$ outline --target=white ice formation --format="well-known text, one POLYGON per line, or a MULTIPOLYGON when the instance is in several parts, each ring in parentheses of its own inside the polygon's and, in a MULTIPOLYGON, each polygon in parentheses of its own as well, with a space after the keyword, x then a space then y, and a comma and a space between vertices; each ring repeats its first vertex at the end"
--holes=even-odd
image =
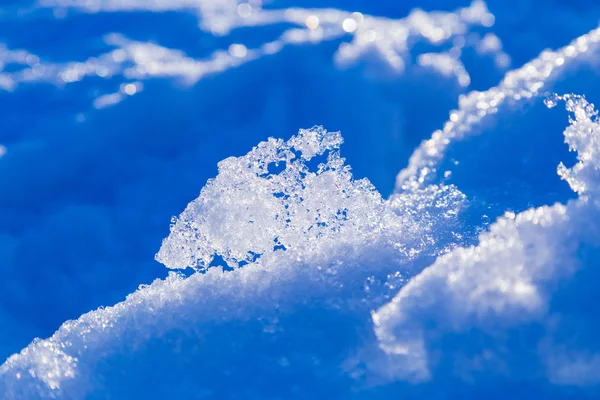
POLYGON ((262 143, 244 157, 227 159, 219 163, 219 176, 208 182, 197 199, 190 204, 171 228, 171 234, 164 242, 156 259, 170 268, 207 268, 216 254, 231 267, 238 267, 240 262, 251 262, 268 253, 288 251, 298 254, 326 254, 336 247, 368 246, 373 243, 381 242, 413 225, 408 215, 398 215, 366 179, 355 180, 337 150, 342 142, 341 135, 318 128, 303 130, 286 142, 273 139, 262 143), (318 156, 325 156, 327 160, 311 168, 306 164, 318 156))
POLYGON ((261 144, 244 157, 226 159, 219 164, 219 175, 205 186, 198 199, 190 203, 171 229, 171 234, 164 243, 156 259, 170 268, 207 268, 216 254, 221 256, 229 266, 238 267, 240 262, 253 262, 257 257, 277 249, 304 252, 311 247, 331 248, 331 241, 352 243, 360 235, 378 236, 385 220, 393 221, 396 216, 386 210, 379 194, 366 179, 353 181, 348 167, 344 166, 337 150, 342 140, 340 134, 327 132, 321 128, 301 130, 298 135, 285 142, 273 139, 261 144), (305 163, 325 153, 328 159, 312 172, 305 163), (271 172, 279 167, 283 170, 271 172))

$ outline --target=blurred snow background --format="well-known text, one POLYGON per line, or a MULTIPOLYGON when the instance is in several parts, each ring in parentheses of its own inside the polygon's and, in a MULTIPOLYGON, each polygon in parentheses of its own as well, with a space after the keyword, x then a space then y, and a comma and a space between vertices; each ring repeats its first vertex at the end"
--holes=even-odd
MULTIPOLYGON (((300 129, 322 124, 330 132, 341 130, 344 140, 341 152, 356 179, 367 177, 382 196, 376 203, 401 219, 384 218, 376 235, 355 235, 330 249, 295 251, 306 260, 278 254, 262 261, 267 271, 253 275, 252 265, 240 268, 249 283, 241 290, 235 274, 222 274, 212 267, 207 274, 158 282, 121 305, 122 318, 110 311, 62 328, 53 340, 36 345, 24 356, 4 365, 2 389, 17 399, 54 395, 80 399, 93 391, 98 398, 163 398, 168 393, 178 398, 306 398, 310 397, 369 398, 419 395, 496 394, 496 387, 534 396, 593 396, 598 377, 593 333, 593 289, 564 289, 562 314, 545 313, 558 274, 539 275, 526 269, 532 261, 505 261, 492 270, 480 279, 464 273, 475 289, 440 289, 434 276, 448 276, 460 255, 434 261, 455 246, 487 243, 476 237, 500 216, 571 199, 577 196, 555 172, 560 161, 572 167, 575 157, 562 142, 568 114, 543 105, 544 92, 580 93, 593 103, 598 89, 595 39, 588 36, 557 53, 539 54, 546 48, 559 49, 598 26, 600 5, 584 1, 332 1, 208 1, 47 0, 5 3, 0 10, 0 101, 4 112, 0 121, 0 263, 4 275, 0 300, 2 357, 18 352, 36 337, 50 337, 62 323, 98 307, 116 304, 142 285, 167 276, 167 269, 152 259, 169 233, 171 217, 180 213, 217 171, 219 160, 242 155, 269 137, 288 139, 300 129), (529 311, 514 323, 512 304, 492 300, 505 314, 486 316, 469 304, 450 303, 444 320, 437 305, 481 289, 508 265, 519 270, 516 288, 529 295, 521 304, 529 311), (370 313, 394 298, 413 298, 379 312, 388 322, 374 331, 370 313), (31 383, 14 378, 34 364, 37 375, 53 375, 31 383), (421 278, 396 295, 404 283, 432 263, 433 278, 421 278), (405 383, 433 377, 443 384, 437 388, 405 383), (544 362, 522 350, 543 347, 544 362), (377 341, 400 358, 383 356, 377 341), (332 272, 293 272, 314 266, 332 272), (450 217, 439 221, 440 210, 451 210, 450 217), (239 388, 231 388, 228 376, 236 376, 239 388), (577 293, 585 293, 589 300, 577 300, 577 293)), ((577 257, 595 264, 594 211, 584 209, 582 220, 559 229, 588 232, 570 240, 569 256, 544 255, 570 267, 564 277, 573 276, 577 257)), ((225 247, 216 226, 209 229, 217 259, 266 246, 245 247, 243 232, 225 247)), ((594 146, 579 147, 585 162, 598 156, 594 146)), ((364 206, 356 215, 387 215, 364 206)), ((297 232, 283 245, 298 248, 297 232)), ((222 210, 224 215, 237 209, 240 199, 222 210)), ((333 195, 317 191, 316 203, 333 195)), ((572 113, 586 105, 571 104, 572 113)))

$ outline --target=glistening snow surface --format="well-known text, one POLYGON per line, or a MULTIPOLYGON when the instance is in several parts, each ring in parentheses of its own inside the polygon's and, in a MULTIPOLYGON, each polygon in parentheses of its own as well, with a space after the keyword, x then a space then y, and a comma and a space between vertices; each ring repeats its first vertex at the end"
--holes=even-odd
POLYGON ((337 150, 342 142, 341 134, 328 132, 319 127, 303 131, 286 142, 272 139, 259 145, 244 157, 226 159, 219 164, 219 176, 208 182, 197 200, 191 202, 171 228, 171 234, 164 243, 156 259, 170 268, 208 268, 215 256, 219 256, 232 268, 239 267, 241 262, 252 262, 265 255, 279 251, 276 257, 286 251, 302 254, 309 252, 326 255, 333 246, 349 247, 366 245, 370 242, 380 240, 390 233, 415 224, 401 221, 397 214, 387 208, 378 193, 367 179, 353 181, 349 166, 345 165, 337 150), (313 171, 306 165, 317 156, 326 156, 326 161, 315 166, 313 171))
MULTIPOLYGON (((438 186, 404 193, 384 202, 367 180, 354 181, 336 150, 341 142, 340 133, 329 133, 320 128, 302 131, 287 142, 272 140, 260 144, 246 156, 221 162, 219 175, 204 188, 199 199, 191 203, 174 226, 158 257, 173 268, 209 266, 214 252, 235 267, 239 261, 248 261, 247 253, 259 255, 259 259, 231 272, 223 272, 221 268, 209 268, 205 274, 195 274, 186 279, 174 274, 164 281, 159 280, 133 294, 123 303, 87 314, 77 321, 67 323, 48 341, 36 342, 20 356, 12 356, 3 367, 6 392, 31 395, 31 386, 24 381, 43 381, 42 396, 57 393, 67 397, 85 397, 97 384, 93 371, 104 356, 121 357, 115 349, 121 348, 133 354, 168 332, 183 332, 183 344, 224 327, 236 345, 252 352, 251 347, 258 346, 257 333, 266 335, 267 339, 291 346, 306 339, 277 320, 289 318, 292 325, 301 303, 335 317, 338 312, 356 314, 367 323, 371 304, 382 304, 397 284, 427 260, 446 250, 431 245, 457 242, 450 230, 457 230, 457 216, 465 201, 464 196, 452 187, 438 186), (304 162, 328 150, 328 160, 312 172, 304 162), (255 319, 261 320, 258 332, 244 334, 246 327, 234 327, 237 321, 249 323, 255 319), (287 160, 285 169, 277 174, 268 172, 268 165, 287 160), (400 274, 398 265, 406 266, 400 274)), ((305 367, 328 370, 329 365, 318 366, 322 355, 317 352, 309 357, 291 351, 274 360, 257 358, 252 367, 267 373, 262 379, 269 381, 269 367, 285 361, 305 367)), ((203 383, 190 381, 195 375, 190 371, 180 384, 191 393, 197 390, 214 391, 203 383)), ((197 349, 190 360, 193 370, 202 370, 203 350, 197 349)), ((102 393, 120 393, 135 389, 113 384, 103 385, 102 393)), ((188 360, 187 345, 168 356, 174 362, 188 360)), ((154 372, 163 371, 167 361, 163 355, 154 372)), ((166 385, 157 390, 166 395, 172 388, 166 385)), ((253 396, 260 396, 261 390, 248 387, 253 396)), ((217 357, 225 359, 236 355, 224 353, 217 357)), ((216 374, 230 374, 225 370, 216 370, 216 374)), ((138 397, 146 391, 136 387, 138 397)), ((216 360, 205 359, 206 367, 216 360)), ((331 390, 325 385, 320 391, 331 390)), ((246 368, 243 364, 231 368, 246 368)))
MULTIPOLYGON (((52 140, 35 135, 6 147, 4 172, 45 154, 40 148, 58 149, 72 142, 80 156, 67 158, 66 167, 84 167, 97 151, 147 151, 138 166, 134 156, 107 166, 135 166, 122 185, 134 188, 114 190, 114 198, 93 192, 75 208, 69 203, 78 197, 54 198, 48 211, 33 212, 32 201, 13 188, 8 174, 1 175, 11 195, 0 198, 7 210, 26 199, 24 220, 16 224, 8 216, 2 257, 13 263, 28 249, 20 243, 39 243, 34 232, 61 232, 63 221, 80 221, 81 228, 65 224, 70 242, 92 226, 95 230, 74 243, 58 262, 52 259, 57 250, 46 252, 48 276, 72 277, 67 268, 89 267, 94 292, 112 287, 98 278, 119 279, 121 265, 131 265, 112 242, 116 231, 124 244, 141 240, 112 220, 118 218, 142 219, 148 229, 169 219, 153 221, 153 209, 179 213, 171 199, 162 207, 144 205, 156 198, 195 196, 176 185, 200 187, 209 173, 192 167, 210 152, 210 143, 237 138, 245 147, 218 164, 218 172, 172 224, 156 258, 170 268, 200 270, 188 275, 176 273, 142 286, 123 301, 64 323, 49 339, 37 340, 0 366, 0 392, 6 399, 205 398, 517 398, 597 398, 600 362, 594 295, 599 242, 598 209, 600 124, 593 106, 578 95, 555 96, 549 93, 580 92, 595 98, 600 31, 595 29, 556 51, 545 51, 525 65, 507 73, 498 86, 461 96, 445 124, 417 147, 396 180, 396 190, 386 200, 366 178, 355 178, 342 154, 366 154, 369 164, 386 163, 372 154, 365 132, 345 134, 318 126, 297 132, 277 131, 281 97, 266 97, 270 107, 250 109, 264 113, 267 120, 239 130, 242 134, 203 142, 177 131, 169 117, 169 136, 152 148, 134 134, 94 136, 90 144, 69 132, 52 140), (80 243, 91 243, 110 254, 105 260, 94 260, 80 243), (565 103, 570 117, 545 108, 565 103), (15 229, 42 214, 42 224, 15 229), (560 135, 564 128, 564 140, 577 157, 569 157, 560 135), (284 139, 255 135, 261 129, 284 139), (199 148, 185 154, 177 146, 199 148), (98 217, 88 211, 96 207, 103 211, 98 217)), ((446 105, 439 88, 451 87, 451 97, 470 85, 494 84, 476 66, 488 57, 490 75, 506 67, 510 59, 502 48, 503 32, 478 34, 519 10, 502 10, 494 16, 481 1, 453 12, 412 11, 406 18, 394 19, 332 9, 277 8, 255 2, 41 1, 26 12, 60 18, 141 11, 191 13, 208 36, 235 35, 235 30, 285 24, 279 39, 265 41, 260 33, 258 48, 235 41, 206 57, 117 34, 105 36, 104 45, 116 47, 84 62, 48 62, 28 51, 5 50, 3 58, 24 68, 2 75, 13 95, 40 80, 63 84, 107 77, 119 90, 94 97, 91 111, 75 111, 82 126, 98 120, 94 113, 116 110, 154 90, 156 77, 184 77, 188 85, 216 74, 241 80, 232 68, 268 67, 265 56, 288 57, 289 45, 314 43, 299 54, 310 54, 332 39, 337 52, 316 53, 336 64, 320 81, 345 73, 353 77, 332 88, 342 92, 347 83, 384 81, 382 93, 366 84, 355 90, 380 106, 368 121, 376 140, 383 140, 390 126, 379 121, 395 114, 384 98, 399 96, 396 107, 408 111, 411 103, 428 106, 423 115, 431 119, 446 105), (349 34, 350 42, 336 42, 349 34)), ((214 138, 230 127, 231 113, 212 118, 216 108, 205 103, 201 114, 214 138)), ((404 145, 411 143, 408 128, 428 126, 405 111, 404 145)), ((337 112, 328 102, 304 93, 307 103, 328 106, 326 119, 337 112)), ((49 290, 60 293, 73 286, 55 278, 49 290)), ((228 86, 214 77, 213 99, 228 86)), ((93 167, 85 177, 100 182, 93 167)), ((43 187, 34 183, 22 183, 22 189, 43 187)), ((343 118, 357 121, 343 106, 343 118)), ((556 15, 572 22, 568 11, 556 15)), ((302 73, 325 65, 303 67, 302 73)))
POLYGON ((593 337, 595 312, 584 308, 572 309, 588 284, 582 280, 596 280, 594 254, 600 246, 598 224, 598 159, 600 131, 596 109, 582 97, 567 95, 548 99, 548 103, 555 106, 557 99, 564 100, 572 114, 570 126, 565 130, 565 141, 573 151, 577 151, 577 163, 568 169, 562 162, 557 171, 580 197, 567 203, 529 209, 517 214, 510 211, 489 227, 489 231, 480 235, 478 245, 467 248, 459 248, 442 257, 403 287, 392 301, 373 314, 377 335, 384 350, 393 356, 395 366, 385 372, 410 379, 426 380, 449 370, 463 377, 474 377, 483 373, 503 375, 509 370, 513 379, 544 378, 557 385, 594 385, 599 383, 598 348, 593 337))

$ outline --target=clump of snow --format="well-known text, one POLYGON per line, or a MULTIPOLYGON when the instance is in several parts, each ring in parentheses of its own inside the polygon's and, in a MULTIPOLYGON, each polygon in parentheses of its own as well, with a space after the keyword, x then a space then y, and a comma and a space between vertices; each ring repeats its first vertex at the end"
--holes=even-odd
POLYGON ((583 97, 569 95, 563 96, 554 96, 553 101, 561 100, 566 102, 567 110, 573 114, 574 118, 570 118, 571 123, 565 131, 565 141, 569 146, 569 150, 577 152, 578 163, 568 169, 562 162, 558 168, 558 175, 568 182, 572 189, 580 195, 596 197, 600 188, 600 127, 598 123, 597 112, 592 104, 588 104, 583 97))
POLYGON ((281 249, 292 249, 298 252, 326 250, 334 240, 338 244, 366 241, 366 236, 378 236, 385 225, 393 226, 396 215, 387 211, 379 194, 367 179, 353 180, 349 168, 340 157, 338 149, 342 141, 341 135, 318 128, 303 130, 286 142, 273 139, 262 143, 244 157, 227 159, 219 163, 219 175, 208 182, 197 199, 192 202, 171 227, 171 233, 164 243, 156 259, 170 268, 208 268, 215 255, 221 256, 230 267, 238 267, 240 262, 251 262, 261 255, 281 249), (306 164, 317 156, 324 156, 328 159, 312 170, 306 164))
POLYGON ((569 95, 554 98, 564 100, 573 116, 565 134, 565 140, 571 150, 577 151, 578 162, 571 168, 560 165, 558 172, 580 196, 571 202, 527 210, 516 215, 510 212, 490 226, 489 232, 481 234, 478 246, 459 248, 442 257, 403 287, 393 300, 372 315, 381 347, 394 359, 392 368, 386 372, 393 376, 416 380, 427 380, 441 374, 454 374, 465 377, 486 373, 504 374, 510 370, 513 378, 531 378, 544 375, 551 381, 561 384, 595 384, 600 382, 596 358, 600 348, 573 339, 591 329, 589 313, 576 313, 561 306, 561 298, 585 285, 579 280, 574 287, 565 288, 564 282, 570 280, 579 269, 595 269, 595 260, 586 261, 582 254, 600 249, 600 233, 597 222, 600 214, 597 192, 599 177, 600 124, 593 106, 580 96, 569 95), (566 350, 574 358, 557 360, 557 352, 566 350), (567 373, 572 366, 578 373, 567 373))

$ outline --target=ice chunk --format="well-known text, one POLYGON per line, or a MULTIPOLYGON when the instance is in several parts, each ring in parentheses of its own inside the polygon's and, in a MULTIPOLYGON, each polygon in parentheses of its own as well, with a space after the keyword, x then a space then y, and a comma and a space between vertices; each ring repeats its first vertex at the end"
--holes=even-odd
POLYGON ((344 166, 337 150, 342 141, 340 134, 326 131, 321 127, 303 130, 286 142, 272 139, 259 145, 244 157, 227 159, 219 163, 219 175, 205 186, 198 199, 190 203, 171 228, 171 232, 157 256, 157 260, 172 268, 207 268, 215 255, 221 256, 229 265, 237 267, 240 262, 252 262, 260 255, 280 249, 293 249, 298 252, 330 247, 333 239, 339 244, 354 241, 363 242, 365 236, 379 235, 386 219, 392 221, 396 215, 387 213, 380 195, 366 179, 353 181, 348 167, 344 166), (328 159, 311 170, 306 164, 320 154, 328 159))
POLYGON ((579 195, 578 199, 562 204, 531 209, 518 214, 508 213, 490 227, 490 231, 481 235, 477 246, 457 249, 442 257, 407 284, 390 303, 378 310, 373 317, 381 347, 393 358, 393 366, 388 372, 393 376, 416 380, 425 380, 450 374, 468 378, 484 374, 509 374, 512 379, 529 379, 543 374, 552 382, 562 384, 600 384, 597 359, 600 353, 600 348, 595 340, 583 339, 595 329, 595 310, 574 310, 568 301, 579 291, 585 293, 587 286, 585 280, 597 278, 595 259, 581 255, 596 254, 600 246, 598 188, 599 177, 600 124, 593 106, 582 97, 569 95, 556 98, 564 100, 573 116, 565 134, 565 140, 571 149, 577 151, 578 162, 570 169, 561 164, 558 172, 579 195), (571 367, 579 373, 568 373, 571 367))
POLYGON ((244 157, 227 159, 219 163, 219 175, 208 182, 200 194, 175 221, 157 256, 157 260, 172 268, 188 268, 206 269, 217 255, 231 267, 255 261, 264 254, 289 250, 299 254, 324 254, 333 247, 362 246, 394 236, 397 247, 414 235, 406 233, 402 241, 395 230, 407 229, 420 231, 420 241, 425 243, 429 227, 416 221, 448 216, 446 222, 456 217, 464 198, 455 188, 446 186, 431 186, 426 189, 395 196, 385 202, 367 179, 354 180, 338 150, 342 142, 341 134, 328 132, 320 126, 309 130, 303 130, 287 141, 271 139, 260 144, 244 157), (325 162, 311 167, 311 160, 320 155, 325 162), (438 207, 436 211, 426 214, 428 207, 438 207))

